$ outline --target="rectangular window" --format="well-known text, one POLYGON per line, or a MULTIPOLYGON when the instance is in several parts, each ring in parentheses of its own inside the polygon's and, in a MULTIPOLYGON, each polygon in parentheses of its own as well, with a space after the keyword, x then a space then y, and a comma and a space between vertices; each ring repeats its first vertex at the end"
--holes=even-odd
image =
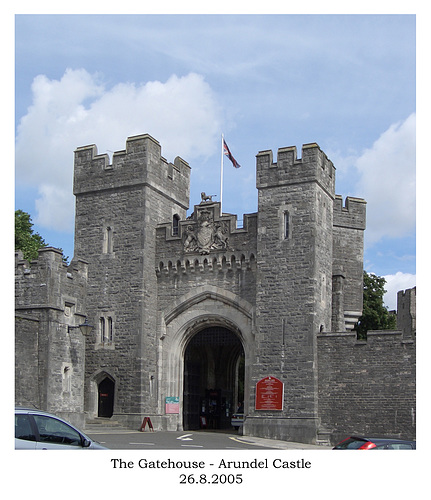
POLYGON ((174 236, 178 236, 179 232, 179 221, 180 219, 178 215, 176 213, 173 217, 172 226, 172 235, 174 236))
POLYGON ((113 231, 112 227, 108 226, 104 228, 103 241, 103 253, 113 253, 113 231))
POLYGON ((109 311, 100 311, 103 316, 99 316, 98 329, 96 340, 95 349, 100 349, 115 350, 115 312, 107 310, 109 311))
POLYGON ((110 348, 114 348, 114 320, 113 316, 101 316, 99 319, 99 339, 98 343, 100 347, 110 348))

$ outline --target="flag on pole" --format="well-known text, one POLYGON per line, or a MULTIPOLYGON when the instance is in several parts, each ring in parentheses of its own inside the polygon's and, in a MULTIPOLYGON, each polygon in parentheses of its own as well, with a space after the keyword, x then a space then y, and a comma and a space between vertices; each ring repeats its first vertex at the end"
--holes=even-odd
POLYGON ((223 154, 227 156, 230 160, 235 168, 240 168, 241 166, 235 159, 231 153, 223 137, 223 154))

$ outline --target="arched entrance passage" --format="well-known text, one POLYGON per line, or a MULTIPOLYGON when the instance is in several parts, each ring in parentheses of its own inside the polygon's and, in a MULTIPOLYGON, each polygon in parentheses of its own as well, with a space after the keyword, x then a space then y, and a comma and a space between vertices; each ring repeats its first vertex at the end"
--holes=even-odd
MULTIPOLYGON (((254 311, 253 307, 249 302, 228 290, 207 284, 192 290, 175 300, 161 315, 160 347, 162 352, 162 360, 159 386, 164 396, 178 396, 180 403, 180 413, 176 415, 167 415, 166 419, 169 430, 179 429, 184 430, 200 424, 200 414, 190 408, 189 393, 184 396, 184 392, 191 393, 189 389, 189 382, 185 383, 185 369, 189 378, 192 370, 186 359, 198 356, 192 354, 194 348, 192 342, 195 337, 197 344, 201 332, 216 327, 225 330, 229 333, 228 338, 233 337, 236 345, 241 345, 241 355, 230 358, 230 362, 224 364, 230 366, 230 370, 236 370, 243 375, 237 377, 238 380, 244 380, 243 388, 240 381, 233 391, 238 391, 239 386, 244 393, 243 400, 239 395, 234 399, 232 411, 236 410, 235 403, 244 401, 244 415, 248 414, 249 409, 251 378, 251 368, 255 360, 254 311), (185 399, 189 400, 185 406, 185 399)), ((197 350, 203 356, 204 349, 197 350)), ((198 359, 201 367, 204 361, 198 359)), ((205 386, 202 390, 214 388, 205 386)), ((195 402, 199 399, 194 395, 195 402)))
POLYGON ((230 421, 231 415, 244 400, 244 350, 241 342, 237 335, 227 328, 220 326, 212 326, 204 329, 195 334, 187 344, 184 356, 183 419, 184 430, 203 428, 210 429, 226 429, 231 427, 230 421))

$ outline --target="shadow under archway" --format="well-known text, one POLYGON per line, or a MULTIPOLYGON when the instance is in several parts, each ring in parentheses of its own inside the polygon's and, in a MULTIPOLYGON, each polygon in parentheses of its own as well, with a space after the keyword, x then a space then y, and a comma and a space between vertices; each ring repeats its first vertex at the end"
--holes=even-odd
POLYGON ((231 429, 231 415, 244 400, 244 350, 241 342, 237 335, 227 328, 218 326, 202 329, 192 337, 186 348, 184 358, 183 419, 184 430, 193 430, 201 428, 210 429, 231 429))

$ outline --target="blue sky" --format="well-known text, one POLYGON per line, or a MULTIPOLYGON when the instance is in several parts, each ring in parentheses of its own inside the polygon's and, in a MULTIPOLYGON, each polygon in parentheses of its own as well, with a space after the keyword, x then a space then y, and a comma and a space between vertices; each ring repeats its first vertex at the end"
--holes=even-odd
POLYGON ((220 195, 220 137, 222 132, 241 169, 234 169, 226 159, 224 163, 223 211, 241 215, 257 211, 257 191, 255 185, 255 157, 258 151, 278 148, 295 145, 300 156, 302 144, 316 141, 336 166, 336 194, 366 198, 367 206, 364 268, 388 279, 385 301, 389 308, 396 307, 396 291, 416 285, 416 20, 414 15, 18 15, 15 19, 15 207, 31 213, 35 229, 50 245, 63 248, 65 255, 73 257, 74 200, 72 190, 74 148, 95 143, 100 154, 124 149, 126 137, 147 132, 161 143, 163 155, 171 162, 178 154, 192 167, 190 210, 200 201, 200 191, 220 195))

